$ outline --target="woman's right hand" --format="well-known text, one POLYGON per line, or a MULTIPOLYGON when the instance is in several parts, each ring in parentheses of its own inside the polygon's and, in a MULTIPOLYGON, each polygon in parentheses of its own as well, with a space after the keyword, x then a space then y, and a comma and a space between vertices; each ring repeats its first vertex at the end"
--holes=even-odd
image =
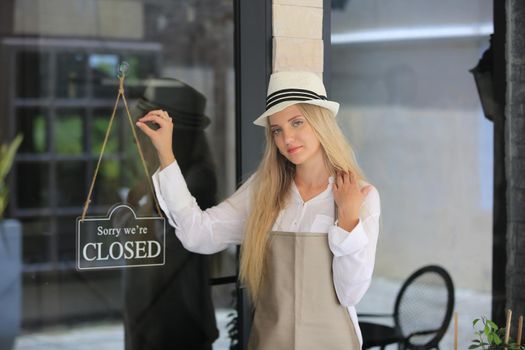
POLYGON ((173 123, 167 112, 162 110, 154 110, 149 112, 135 123, 150 139, 157 151, 160 162, 161 169, 163 169, 172 163, 175 159, 172 148, 172 143, 173 123), (156 130, 151 129, 145 122, 153 122, 160 127, 156 130))

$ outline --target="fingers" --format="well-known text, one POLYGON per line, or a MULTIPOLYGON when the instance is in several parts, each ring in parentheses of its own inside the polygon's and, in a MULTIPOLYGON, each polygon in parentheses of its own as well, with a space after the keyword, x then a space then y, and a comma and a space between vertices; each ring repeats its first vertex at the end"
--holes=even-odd
POLYGON ((155 133, 155 131, 145 124, 141 122, 137 122, 136 124, 147 136, 151 138, 154 137, 155 133))
POLYGON ((146 115, 156 115, 166 120, 172 119, 171 118, 166 111, 162 110, 151 110, 153 111, 149 111, 146 115))
POLYGON ((362 193, 365 198, 372 189, 372 186, 370 185, 366 185, 368 186, 364 186, 361 190, 361 194, 362 193))
POLYGON ((138 120, 139 122, 143 122, 152 121, 162 126, 167 124, 165 123, 171 123, 171 118, 167 117, 163 114, 157 113, 152 113, 150 112, 138 120))
POLYGON ((166 123, 172 123, 172 119, 168 114, 167 112, 160 110, 155 110, 149 112, 141 118, 137 120, 141 122, 151 121, 155 122, 162 126, 166 123))
POLYGON ((152 122, 156 124, 161 128, 167 128, 172 124, 172 120, 169 116, 167 112, 160 110, 154 110, 149 112, 144 116, 137 120, 136 124, 147 136, 151 137, 155 135, 155 131, 145 124, 147 122, 152 122))
POLYGON ((336 184, 338 187, 342 186, 346 184, 356 184, 356 178, 355 174, 350 171, 339 171, 341 172, 337 172, 336 179, 336 184))
POLYGON ((338 189, 342 187, 343 185, 343 181, 342 174, 341 172, 337 172, 336 177, 335 186, 336 184, 336 189, 338 189))
POLYGON ((151 111, 147 114, 159 115, 158 116, 165 120, 171 120, 171 119, 166 111, 162 110, 153 110, 155 111, 151 111))

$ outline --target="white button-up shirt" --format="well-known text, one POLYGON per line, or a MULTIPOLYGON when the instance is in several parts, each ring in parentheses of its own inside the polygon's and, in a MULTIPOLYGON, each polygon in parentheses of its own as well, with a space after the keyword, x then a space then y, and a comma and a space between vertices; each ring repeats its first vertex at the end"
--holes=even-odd
MULTIPOLYGON (((326 190, 304 203, 294 182, 286 207, 279 214, 273 226, 273 231, 304 232, 328 232, 329 246, 333 254, 333 282, 339 302, 347 308, 361 343, 362 339, 354 306, 359 302, 370 285, 374 264, 379 229, 380 199, 377 191, 374 187, 365 198, 361 207, 357 226, 350 233, 335 225, 335 207, 332 186, 334 179, 330 176, 326 190)), ((252 187, 252 178, 248 179, 233 195, 216 206, 203 211, 199 208, 195 199, 189 191, 176 161, 162 170, 155 173, 152 178, 159 203, 169 222, 176 230, 177 236, 187 250, 203 254, 211 254, 222 250, 231 244, 241 244, 243 240, 245 224, 250 211, 252 187)))

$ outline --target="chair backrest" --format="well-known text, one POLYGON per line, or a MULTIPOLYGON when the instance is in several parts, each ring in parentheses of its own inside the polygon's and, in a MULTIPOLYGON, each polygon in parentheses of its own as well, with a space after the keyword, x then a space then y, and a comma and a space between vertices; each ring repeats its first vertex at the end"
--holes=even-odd
POLYGON ((444 335, 451 321, 454 305, 454 288, 452 280, 450 276, 444 268, 434 265, 428 265, 417 270, 404 282, 397 296, 394 311, 394 316, 395 326, 401 334, 406 337, 417 332, 423 332, 424 334, 411 337, 407 342, 408 347, 432 348, 437 346, 444 335))

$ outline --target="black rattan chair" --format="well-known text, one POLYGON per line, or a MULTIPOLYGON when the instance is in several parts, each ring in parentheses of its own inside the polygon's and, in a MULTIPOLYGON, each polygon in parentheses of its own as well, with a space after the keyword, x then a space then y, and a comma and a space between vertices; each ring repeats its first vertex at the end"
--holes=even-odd
POLYGON ((393 314, 358 314, 361 319, 365 318, 378 317, 382 318, 389 317, 393 319, 394 326, 389 326, 368 322, 359 322, 363 337, 363 349, 378 347, 384 349, 386 345, 398 343, 399 349, 412 349, 416 350, 431 349, 439 349, 439 343, 446 331, 451 321, 454 305, 454 288, 452 280, 446 270, 439 266, 430 265, 421 268, 416 271, 405 281, 397 295, 393 314))

